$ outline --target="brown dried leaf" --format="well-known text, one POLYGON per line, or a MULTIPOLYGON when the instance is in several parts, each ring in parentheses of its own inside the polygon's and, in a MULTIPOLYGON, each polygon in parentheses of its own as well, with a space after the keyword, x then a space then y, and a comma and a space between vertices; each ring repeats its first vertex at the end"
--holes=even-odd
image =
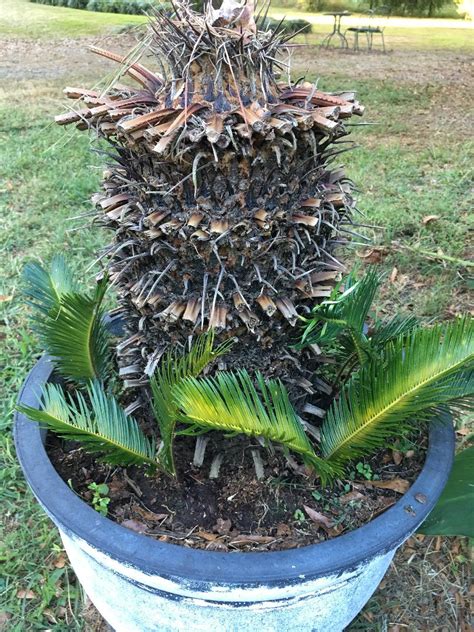
POLYGON ((328 530, 333 527, 333 522, 328 517, 305 505, 304 504, 304 509, 310 519, 316 524, 328 530))
POLYGON ((196 535, 204 540, 212 542, 218 539, 219 537, 218 535, 204 531, 198 531, 196 535))
POLYGON ((271 536, 249 535, 241 535, 236 538, 229 543, 235 546, 249 544, 267 544, 274 541, 276 539, 271 536))
POLYGON ((396 280, 398 276, 398 271, 397 267, 393 267, 392 271, 390 275, 390 282, 393 284, 396 280))
POLYGON ((164 520, 169 517, 169 514, 161 513, 156 513, 145 509, 139 506, 136 506, 135 509, 141 516, 143 519, 155 522, 160 522, 164 520))
POLYGON ((383 247, 375 247, 364 251, 363 253, 359 252, 357 253, 359 257, 364 259, 368 263, 380 263, 387 254, 387 248, 383 247))
POLYGON ((291 535, 291 529, 289 525, 285 523, 281 523, 277 525, 277 529, 276 532, 277 537, 285 537, 291 535))
POLYGON ((222 535, 228 535, 231 529, 232 525, 231 521, 228 519, 217 518, 216 525, 213 526, 214 531, 222 535))
POLYGON ((422 218, 422 224, 425 225, 426 225, 430 223, 439 219, 441 217, 438 215, 427 215, 422 218))
POLYGON ((138 533, 143 533, 147 530, 147 526, 145 524, 135 520, 131 519, 127 519, 121 523, 121 525, 129 529, 138 533))
MULTIPOLYGON (((53 624, 57 624, 58 622, 52 610, 47 608, 43 610, 42 614, 47 618, 48 622, 53 624)), ((1 626, 0 629, 1 631, 1 626)))
POLYGON ((347 493, 340 497, 340 502, 343 506, 344 505, 350 502, 363 499, 365 496, 361 493, 357 491, 352 491, 347 493))
POLYGON ((396 450, 392 450, 392 456, 393 462, 397 465, 398 465, 402 462, 403 458, 403 454, 400 452, 396 450))
POLYGON ((58 557, 54 562, 54 567, 59 569, 64 567, 65 566, 67 561, 65 555, 61 553, 58 557))
POLYGON ((36 593, 35 593, 30 589, 19 589, 16 594, 16 596, 20 599, 33 599, 37 597, 36 593))
POLYGON ((384 481, 367 481, 365 484, 370 487, 374 487, 384 489, 388 489, 394 491, 398 493, 403 494, 408 490, 410 486, 410 482, 404 479, 398 477, 393 479, 384 481))
POLYGON ((387 497, 383 499, 383 505, 376 510, 372 515, 372 519, 383 513, 390 507, 396 503, 395 499, 387 497))

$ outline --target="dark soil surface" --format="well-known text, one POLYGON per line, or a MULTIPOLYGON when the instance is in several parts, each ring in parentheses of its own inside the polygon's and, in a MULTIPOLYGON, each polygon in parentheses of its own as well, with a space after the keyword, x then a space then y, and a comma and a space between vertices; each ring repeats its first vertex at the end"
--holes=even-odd
POLYGON ((223 551, 242 550, 277 550, 303 546, 334 537, 365 524, 395 503, 419 474, 424 460, 424 449, 384 450, 362 463, 357 464, 347 480, 338 482, 333 489, 321 489, 316 476, 291 458, 287 458, 275 447, 273 454, 247 438, 241 437, 227 439, 218 433, 210 433, 203 465, 197 468, 193 463, 196 438, 178 437, 175 444, 175 456, 178 467, 177 481, 160 473, 148 475, 142 467, 116 468, 98 463, 75 444, 50 437, 48 447, 50 458, 63 479, 90 504, 93 494, 87 487, 92 483, 107 483, 109 491, 108 517, 124 526, 160 540, 191 547, 223 551), (210 468, 213 461, 222 457, 218 478, 210 478, 210 468), (263 467, 263 477, 258 481, 254 459, 263 467))

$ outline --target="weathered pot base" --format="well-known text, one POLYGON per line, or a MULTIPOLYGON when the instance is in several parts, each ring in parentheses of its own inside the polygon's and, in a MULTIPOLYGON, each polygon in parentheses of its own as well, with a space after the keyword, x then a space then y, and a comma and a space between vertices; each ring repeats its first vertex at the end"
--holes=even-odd
POLYGON ((206 632, 213 630, 220 632, 280 632, 294 630, 300 632, 340 632, 353 619, 374 592, 385 573, 394 555, 394 551, 374 558, 349 571, 308 581, 294 586, 271 587, 263 584, 250 589, 243 586, 229 587, 220 583, 209 584, 206 590, 197 591, 183 583, 176 585, 157 575, 152 577, 105 556, 82 540, 61 531, 61 536, 70 561, 83 587, 101 614, 117 632, 206 632), (123 604, 133 604, 133 613, 117 609, 117 594, 123 604), (140 613, 140 620, 136 619, 136 612, 140 613))

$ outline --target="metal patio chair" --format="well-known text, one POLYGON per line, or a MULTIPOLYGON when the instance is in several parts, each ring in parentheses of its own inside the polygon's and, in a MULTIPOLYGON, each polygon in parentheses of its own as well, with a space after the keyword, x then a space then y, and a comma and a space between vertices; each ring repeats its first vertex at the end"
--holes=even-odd
POLYGON ((354 45, 353 47, 355 51, 360 51, 359 42, 359 35, 363 33, 366 37, 367 45, 367 49, 370 53, 373 47, 373 41, 374 35, 380 35, 382 44, 382 50, 384 54, 386 51, 384 33, 385 27, 382 27, 373 23, 373 18, 376 16, 390 16, 390 7, 384 6, 367 11, 369 22, 366 26, 356 26, 347 28, 344 35, 349 32, 354 33, 354 45))

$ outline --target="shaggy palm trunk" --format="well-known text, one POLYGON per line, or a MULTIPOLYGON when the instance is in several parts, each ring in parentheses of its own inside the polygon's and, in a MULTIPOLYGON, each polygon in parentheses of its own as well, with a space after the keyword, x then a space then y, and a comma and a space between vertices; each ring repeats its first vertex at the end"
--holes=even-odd
POLYGON ((56 118, 59 124, 76 123, 81 130, 91 128, 110 143, 115 159, 105 173, 103 192, 95 198, 101 223, 115 233, 106 259, 108 272, 116 288, 127 323, 127 335, 118 348, 122 375, 130 388, 146 383, 169 344, 185 345, 196 333, 214 328, 220 339, 235 337, 238 341, 226 359, 227 367, 259 369, 266 375, 283 379, 297 403, 314 390, 312 363, 316 361, 292 349, 299 315, 304 315, 318 299, 329 295, 334 278, 343 268, 333 251, 351 233, 353 204, 352 185, 333 158, 346 149, 344 119, 363 111, 352 95, 328 95, 309 83, 278 83, 274 73, 287 70, 283 62, 286 43, 277 31, 257 31, 250 8, 238 8, 227 0, 219 11, 209 8, 205 16, 195 13, 181 1, 173 18, 157 10, 141 49, 159 63, 160 73, 95 47, 92 51, 125 64, 124 73, 138 84, 138 89, 115 84, 104 93, 67 87, 66 96, 84 101, 86 107, 56 118))

